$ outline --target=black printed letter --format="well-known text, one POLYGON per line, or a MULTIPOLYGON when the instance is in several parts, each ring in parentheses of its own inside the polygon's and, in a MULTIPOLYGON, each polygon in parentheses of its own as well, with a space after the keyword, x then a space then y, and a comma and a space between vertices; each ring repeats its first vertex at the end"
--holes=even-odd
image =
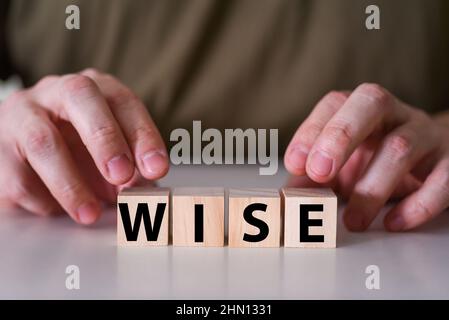
POLYGON ((154 225, 154 229, 152 226, 149 212, 148 203, 140 203, 138 204, 134 222, 133 226, 131 222, 128 205, 127 203, 119 203, 119 208, 125 232, 127 241, 137 241, 139 231, 142 218, 143 218, 147 241, 157 241, 165 210, 166 206, 166 203, 158 203, 156 211, 154 225))
POLYGON ((204 240, 204 205, 202 204, 195 204, 195 242, 203 242, 204 240))
POLYGON ((309 235, 309 226, 322 226, 323 224, 322 219, 309 219, 309 212, 313 211, 316 212, 323 212, 323 204, 300 204, 300 242, 324 242, 324 235, 309 235))
POLYGON ((256 235, 252 235, 245 233, 242 240, 249 242, 259 242, 264 240, 268 236, 269 232, 269 227, 264 221, 254 217, 252 214, 255 211, 266 211, 268 205, 261 203, 253 203, 246 207, 243 215, 246 222, 256 227, 261 231, 256 235))

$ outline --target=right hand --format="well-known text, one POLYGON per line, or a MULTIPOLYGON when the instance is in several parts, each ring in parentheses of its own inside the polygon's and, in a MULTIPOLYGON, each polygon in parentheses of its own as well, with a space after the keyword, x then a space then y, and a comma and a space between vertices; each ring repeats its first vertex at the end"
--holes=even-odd
POLYGON ((47 215, 64 209, 72 219, 81 224, 90 224, 97 220, 101 213, 100 201, 116 202, 118 186, 135 184, 140 179, 154 180, 162 177, 168 172, 169 164, 166 148, 158 130, 142 102, 125 86, 112 76, 92 69, 88 69, 80 73, 61 76, 49 76, 44 78, 31 88, 14 93, 0 105, 0 203, 12 203, 40 215, 47 215))

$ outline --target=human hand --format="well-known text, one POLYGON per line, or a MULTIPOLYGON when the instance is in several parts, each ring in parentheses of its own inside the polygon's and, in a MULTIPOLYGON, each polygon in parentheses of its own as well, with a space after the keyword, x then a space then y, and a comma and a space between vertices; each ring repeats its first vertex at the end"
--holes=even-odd
POLYGON ((402 200, 385 215, 384 224, 389 231, 400 231, 412 229, 430 220, 449 207, 449 127, 441 124, 422 111, 404 103, 380 86, 375 84, 362 84, 352 92, 330 92, 317 104, 309 116, 297 130, 286 151, 284 160, 287 170, 295 176, 307 176, 314 182, 334 187, 337 192, 349 199, 344 214, 344 221, 349 230, 362 231, 368 227, 388 200, 397 197, 402 200))
POLYGON ((118 186, 135 184, 144 179, 154 180, 162 177, 167 173, 169 165, 166 148, 157 128, 141 101, 125 86, 112 76, 92 69, 88 69, 80 73, 61 76, 49 76, 44 78, 31 88, 14 93, 0 105, 1 114, 0 121, 0 202, 18 205, 36 214, 47 215, 63 209, 77 222, 83 224, 90 224, 97 220, 101 213, 100 201, 116 202, 118 186))

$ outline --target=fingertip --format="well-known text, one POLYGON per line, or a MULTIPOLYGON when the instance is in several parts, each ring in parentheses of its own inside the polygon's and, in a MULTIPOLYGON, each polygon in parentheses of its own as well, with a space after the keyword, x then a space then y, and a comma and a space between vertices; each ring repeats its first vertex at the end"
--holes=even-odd
POLYGON ((308 176, 313 180, 319 183, 324 183, 328 182, 333 178, 332 174, 334 167, 335 163, 333 159, 327 155, 320 151, 314 151, 307 160, 306 169, 308 176))
POLYGON ((291 174, 296 175, 305 175, 306 171, 305 168, 308 155, 308 153, 301 148, 297 146, 295 146, 288 149, 284 158, 284 164, 286 168, 291 174))
POLYGON ((404 231, 406 226, 406 223, 405 218, 398 214, 387 214, 384 219, 384 226, 387 231, 392 232, 397 232, 404 231))
POLYGON ((83 204, 79 206, 79 207, 76 214, 76 221, 81 224, 84 225, 90 225, 97 221, 101 214, 101 210, 100 205, 96 202, 92 201, 83 204))
POLYGON ((120 185, 125 183, 129 181, 134 175, 135 167, 132 162, 129 156, 125 154, 120 155, 115 157, 108 161, 106 166, 108 175, 107 180, 112 184, 116 185, 120 185))
POLYGON ((155 151, 151 151, 147 152, 141 157, 142 169, 140 170, 142 175, 146 178, 151 180, 155 180, 161 178, 166 175, 169 169, 169 164, 168 157, 166 152, 161 150, 157 150, 155 151))

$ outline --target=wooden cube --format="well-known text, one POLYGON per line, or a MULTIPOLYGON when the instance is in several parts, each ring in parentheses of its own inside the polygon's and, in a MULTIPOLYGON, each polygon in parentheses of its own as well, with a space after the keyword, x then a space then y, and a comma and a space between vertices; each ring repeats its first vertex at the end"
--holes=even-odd
POLYGON ((224 246, 224 188, 175 188, 173 192, 172 202, 173 218, 173 246, 196 246, 200 247, 219 246, 224 246))
POLYGON ((299 188, 283 188, 282 192, 284 211, 284 247, 290 247, 313 248, 336 248, 337 213, 337 197, 331 189, 299 188))
POLYGON ((249 188, 245 189, 230 189, 229 194, 229 247, 280 247, 281 217, 281 203, 279 191, 276 189, 266 189, 249 188))
POLYGON ((168 245, 169 235, 169 201, 170 191, 166 188, 137 187, 123 190, 118 196, 117 215, 117 242, 119 246, 164 246, 168 245))

